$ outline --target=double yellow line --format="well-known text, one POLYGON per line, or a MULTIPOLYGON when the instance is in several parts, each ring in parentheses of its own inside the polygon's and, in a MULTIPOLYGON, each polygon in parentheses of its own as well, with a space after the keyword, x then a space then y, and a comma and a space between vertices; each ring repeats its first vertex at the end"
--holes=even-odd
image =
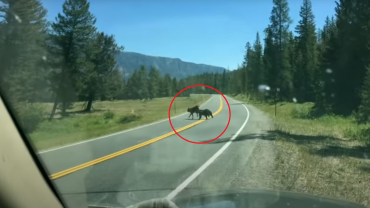
MULTIPOLYGON (((94 165, 105 161, 124 154, 148 145, 168 137, 174 135, 175 133, 176 132, 172 131, 171 132, 149 140, 147 141, 133 146, 116 152, 99 158, 93 160, 73 167, 50 175, 50 179, 54 180, 80 170, 94 165)), ((205 119, 201 120, 199 120, 193 123, 178 129, 175 130, 178 132, 180 132, 190 128, 199 124, 205 121, 205 119)), ((218 110, 214 113, 213 112, 213 116, 215 116, 221 112, 223 107, 223 104, 221 96, 220 99, 220 106, 218 110)))

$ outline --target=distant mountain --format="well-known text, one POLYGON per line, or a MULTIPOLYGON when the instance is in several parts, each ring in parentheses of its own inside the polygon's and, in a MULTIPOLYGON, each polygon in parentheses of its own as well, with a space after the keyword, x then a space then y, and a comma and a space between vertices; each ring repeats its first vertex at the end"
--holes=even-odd
POLYGON ((183 61, 178 58, 173 58, 150 56, 133 52, 123 52, 118 54, 116 59, 117 61, 118 67, 122 67, 124 72, 126 76, 130 76, 134 71, 138 69, 143 65, 148 69, 152 66, 156 67, 161 73, 163 76, 167 73, 173 77, 180 78, 184 78, 190 76, 201 74, 208 72, 221 73, 226 69, 222 67, 213 66, 209 65, 192 63, 183 61))

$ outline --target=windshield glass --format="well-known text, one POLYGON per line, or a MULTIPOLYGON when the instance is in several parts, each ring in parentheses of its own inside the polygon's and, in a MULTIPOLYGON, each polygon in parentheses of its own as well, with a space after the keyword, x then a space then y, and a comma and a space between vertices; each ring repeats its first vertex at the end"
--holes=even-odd
POLYGON ((64 203, 68 207, 86 207, 90 205, 107 205, 115 207, 126 207, 148 199, 165 197, 170 200, 223 190, 264 189, 295 192, 343 200, 369 206, 370 146, 370 48, 370 2, 362 0, 329 0, 194 1, 74 0, 0 0, 0 85, 1 99, 8 104, 18 123, 64 203))

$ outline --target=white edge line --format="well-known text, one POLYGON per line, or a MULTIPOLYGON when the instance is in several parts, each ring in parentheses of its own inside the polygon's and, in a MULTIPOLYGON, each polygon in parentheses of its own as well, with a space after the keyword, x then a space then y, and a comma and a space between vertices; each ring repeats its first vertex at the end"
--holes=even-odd
MULTIPOLYGON (((224 145, 210 158, 198 169, 184 181, 175 189, 169 194, 165 197, 169 200, 172 200, 175 196, 185 188, 210 165, 229 147, 232 142, 240 133, 244 128, 247 123, 248 122, 250 113, 247 107, 243 104, 243 106, 246 110, 248 114, 246 119, 240 128, 230 140, 224 145)), ((249 154, 247 158, 249 158, 251 154, 249 154)))
MULTIPOLYGON (((165 119, 151 123, 136 127, 122 131, 106 135, 96 138, 74 143, 67 145, 54 148, 51 149, 38 152, 37 154, 41 154, 57 150, 73 146, 85 143, 90 142, 101 139, 117 135, 127 132, 135 130, 149 126, 160 123, 166 121, 168 121, 168 117, 167 119, 165 119)), ((214 98, 215 97, 211 95, 211 97, 204 103, 200 105, 203 106, 207 104, 210 100, 214 98)), ((174 119, 184 115, 188 113, 186 112, 184 113, 170 118, 173 119, 174 119)))

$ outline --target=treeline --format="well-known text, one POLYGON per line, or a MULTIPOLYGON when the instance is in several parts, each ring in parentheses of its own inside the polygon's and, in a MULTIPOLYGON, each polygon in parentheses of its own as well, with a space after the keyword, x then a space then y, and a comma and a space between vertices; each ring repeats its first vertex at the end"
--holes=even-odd
MULTIPOLYGON (((134 72, 127 80, 124 85, 124 90, 120 92, 122 92, 122 96, 116 99, 151 99, 155 98, 164 97, 175 96, 179 91, 187 86, 185 82, 174 77, 172 77, 168 74, 162 75, 159 70, 154 67, 147 69, 143 66, 139 69, 134 71, 134 72)), ((189 91, 180 94, 179 96, 189 96, 189 91)))
MULTIPOLYGON (((151 99, 155 98, 164 97, 174 96, 181 91, 181 90, 193 85, 206 85, 211 86, 215 88, 223 93, 225 93, 228 87, 229 87, 227 83, 232 83, 231 81, 227 81, 231 78, 228 73, 224 70, 223 74, 213 73, 205 73, 200 75, 192 76, 188 77, 184 79, 179 79, 172 77, 168 74, 162 75, 159 70, 152 66, 149 70, 143 66, 134 72, 127 80, 124 85, 124 90, 120 91, 123 93, 116 99, 151 99)), ((184 90, 179 96, 188 96, 191 94, 213 94, 218 93, 212 89, 205 87, 195 87, 184 90)))
POLYGON ((209 75, 203 77, 201 83, 208 83, 212 86, 221 88, 226 93, 244 93, 249 94, 256 99, 284 101, 315 102, 315 111, 322 113, 332 113, 344 115, 355 113, 360 121, 369 121, 370 115, 370 74, 369 70, 370 62, 370 51, 369 47, 370 35, 370 1, 356 0, 338 0, 335 9, 336 14, 332 17, 327 17, 323 28, 316 28, 314 15, 312 11, 312 4, 310 0, 303 0, 299 15, 300 19, 295 29, 295 36, 290 28, 292 21, 289 15, 289 8, 287 0, 273 0, 274 5, 271 12, 270 23, 264 31, 264 37, 262 41, 257 31, 255 42, 246 44, 246 52, 243 63, 238 69, 224 75, 209 75), (260 92, 262 85, 266 85, 270 88, 267 94, 260 92), (223 78, 225 81, 220 85, 223 78))

